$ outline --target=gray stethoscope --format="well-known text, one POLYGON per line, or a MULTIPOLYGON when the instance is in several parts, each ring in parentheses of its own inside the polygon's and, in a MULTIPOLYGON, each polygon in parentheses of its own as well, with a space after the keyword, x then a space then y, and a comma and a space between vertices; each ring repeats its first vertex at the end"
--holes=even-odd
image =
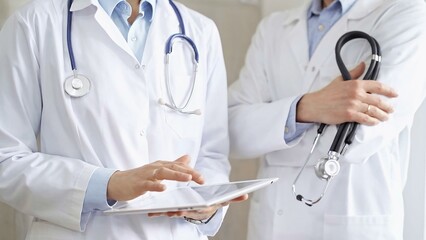
MULTIPOLYGON (((185 110, 187 107, 192 97, 195 86, 195 83, 198 70, 199 56, 198 50, 193 40, 186 35, 183 19, 181 14, 175 3, 171 0, 169 0, 169 3, 173 9, 179 22, 180 32, 172 35, 167 39, 165 50, 165 83, 170 103, 167 103, 164 99, 160 98, 158 101, 160 105, 166 106, 174 111, 184 114, 190 114, 201 115, 200 109, 190 110, 185 110), (190 90, 181 105, 177 105, 170 87, 170 70, 169 61, 174 42, 179 39, 188 44, 193 52, 193 68, 194 72, 191 81, 190 90)), ((64 85, 65 92, 72 97, 82 97, 89 93, 91 88, 91 82, 86 76, 79 74, 76 65, 71 38, 72 36, 72 14, 71 7, 73 0, 68 0, 67 32, 67 46, 69 54, 71 67, 74 74, 66 79, 64 85)))
MULTIPOLYGON (((306 167, 317 144, 324 131, 327 126, 326 124, 320 124, 310 152, 305 162, 294 181, 292 187, 293 193, 297 200, 302 202, 309 206, 311 206, 317 203, 322 199, 326 192, 332 179, 340 172, 340 165, 339 160, 341 156, 343 156, 348 147, 353 141, 356 131, 358 127, 358 123, 352 122, 348 122, 339 125, 338 130, 328 153, 328 156, 320 159, 314 167, 315 173, 319 179, 324 180, 325 182, 321 195, 316 199, 314 200, 306 198, 302 195, 297 193, 296 189, 296 185, 302 173, 306 167)), ((379 73, 381 61, 381 51, 378 42, 371 36, 363 32, 357 31, 345 33, 338 41, 335 48, 336 60, 340 71, 344 80, 351 80, 350 74, 345 65, 340 55, 343 45, 352 40, 357 39, 364 39, 368 41, 371 47, 372 53, 372 57, 369 68, 363 79, 366 80, 376 80, 379 73)))

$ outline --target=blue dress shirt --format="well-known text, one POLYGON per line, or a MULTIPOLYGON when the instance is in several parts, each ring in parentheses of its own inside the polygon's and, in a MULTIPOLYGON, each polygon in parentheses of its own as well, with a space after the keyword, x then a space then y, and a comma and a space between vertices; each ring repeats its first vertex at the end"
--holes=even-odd
MULTIPOLYGON (((322 9, 322 0, 313 0, 308 10, 307 15, 308 40, 309 44, 309 58, 311 58, 316 49, 317 46, 323 37, 340 18, 352 7, 356 0, 336 0, 330 4, 327 8, 322 9)), ((284 138, 286 142, 290 142, 299 137, 304 132, 314 124, 296 122, 296 108, 301 96, 300 96, 294 100, 291 106, 288 118, 287 118, 284 138)))
POLYGON ((131 15, 132 11, 132 7, 127 1, 123 0, 99 0, 99 3, 111 18, 126 40, 133 51, 137 59, 141 61, 148 33, 152 20, 154 16, 156 4, 156 0, 141 0, 139 7, 139 13, 137 17, 132 24, 129 24, 128 19, 131 15))

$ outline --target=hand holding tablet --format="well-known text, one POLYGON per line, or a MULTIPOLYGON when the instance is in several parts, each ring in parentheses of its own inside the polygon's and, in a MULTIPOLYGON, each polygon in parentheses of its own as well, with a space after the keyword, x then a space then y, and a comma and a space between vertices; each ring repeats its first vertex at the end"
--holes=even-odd
POLYGON ((183 214, 188 214, 190 210, 194 216, 189 216, 190 218, 201 219, 204 217, 204 210, 210 213, 212 209, 228 204, 231 201, 241 201, 247 199, 246 194, 267 186, 277 181, 277 178, 263 179, 224 183, 220 184, 181 187, 173 189, 168 189, 163 192, 150 192, 140 197, 120 205, 104 212, 106 215, 123 214, 162 213, 162 215, 169 213, 172 216, 183 216, 183 214), (199 215, 193 210, 201 210, 199 215))

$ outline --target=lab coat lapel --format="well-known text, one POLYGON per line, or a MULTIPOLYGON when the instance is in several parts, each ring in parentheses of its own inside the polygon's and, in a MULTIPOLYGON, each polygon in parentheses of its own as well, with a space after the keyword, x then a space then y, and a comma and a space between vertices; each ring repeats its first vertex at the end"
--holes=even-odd
MULTIPOLYGON (((357 19, 361 19, 368 14, 373 11, 381 4, 383 0, 371 0, 365 1, 361 0, 356 2, 354 6, 338 21, 335 24, 330 30, 322 39, 319 43, 316 49, 311 58, 311 64, 316 66, 320 66, 318 69, 321 69, 321 66, 328 58, 334 56, 335 52, 335 46, 338 40, 344 33, 348 32, 349 27, 348 27, 351 21, 356 21, 357 19)), ((358 29, 350 29, 352 31, 358 29)))
POLYGON ((130 47, 117 27, 108 14, 104 11, 102 7, 97 0, 75 0, 72 5, 71 10, 76 11, 81 10, 88 7, 92 5, 96 7, 96 11, 95 12, 94 17, 97 22, 107 34, 111 39, 114 42, 127 53, 135 58, 134 54, 130 47))
MULTIPOLYGON (((162 60, 165 56, 165 49, 166 43, 169 37, 174 34, 179 32, 179 24, 177 19, 173 10, 167 2, 169 1, 159 0, 157 2, 156 11, 154 14, 154 18, 151 24, 147 39, 146 45, 144 50, 144 54, 142 59, 142 63, 147 66, 151 63, 153 59, 161 58, 162 60)), ((155 61, 160 63, 164 65, 164 61, 155 61)))
POLYGON ((135 59, 135 56, 129 45, 126 41, 121 33, 111 18, 104 10, 98 8, 98 9, 95 14, 95 18, 99 24, 108 35, 116 44, 130 55, 134 57, 135 59))
POLYGON ((322 63, 326 62, 326 59, 331 58, 334 53, 335 46, 338 40, 343 33, 347 32, 348 27, 347 24, 348 23, 347 19, 347 15, 344 15, 329 31, 321 40, 318 44, 315 50, 312 55, 311 60, 311 65, 317 66, 317 69, 321 69, 322 63))
POLYGON ((293 25, 292 29, 288 32, 287 31, 287 36, 283 36, 288 40, 291 51, 298 64, 300 72, 304 72, 306 67, 309 60, 309 49, 307 29, 306 15, 307 7, 309 5, 305 5, 297 10, 292 12, 284 22, 284 27, 288 27, 291 25, 293 25))
POLYGON ((354 20, 361 19, 368 15, 378 8, 385 0, 360 0, 356 1, 354 6, 351 8, 347 14, 348 16, 348 20, 354 20))

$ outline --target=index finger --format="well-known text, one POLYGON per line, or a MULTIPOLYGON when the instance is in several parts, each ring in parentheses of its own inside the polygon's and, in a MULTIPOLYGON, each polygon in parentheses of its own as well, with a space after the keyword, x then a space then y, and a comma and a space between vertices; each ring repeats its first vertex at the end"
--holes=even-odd
POLYGON ((191 181, 191 180, 197 183, 202 184, 204 183, 204 180, 200 174, 194 170, 188 167, 184 167, 179 165, 173 164, 169 165, 167 165, 157 169, 155 173, 155 177, 153 177, 157 180, 171 180, 185 182, 191 181))
POLYGON ((371 80, 363 80, 364 90, 365 88, 366 92, 382 95, 390 98, 394 98, 398 96, 398 93, 392 88, 388 86, 383 83, 377 81, 371 80))
POLYGON ((175 171, 181 172, 184 173, 192 175, 190 180, 191 180, 199 184, 204 184, 204 179, 200 173, 194 169, 186 165, 175 164, 173 163, 169 163, 169 168, 175 171))

